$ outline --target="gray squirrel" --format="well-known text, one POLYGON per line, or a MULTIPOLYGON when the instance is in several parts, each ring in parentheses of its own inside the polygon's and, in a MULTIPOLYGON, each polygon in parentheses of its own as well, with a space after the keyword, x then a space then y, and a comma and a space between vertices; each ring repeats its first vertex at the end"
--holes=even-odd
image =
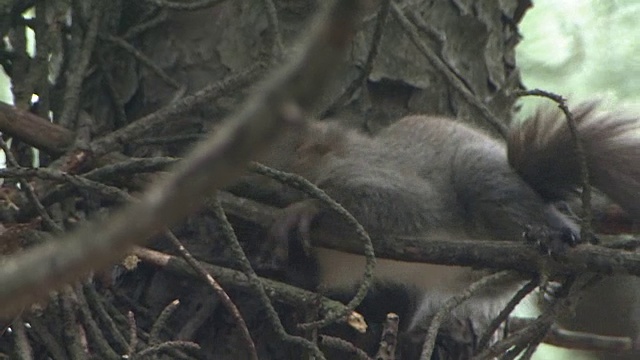
MULTIPOLYGON (((373 136, 366 135, 333 122, 314 122, 301 132, 289 134, 262 159, 267 165, 303 176, 326 192, 348 210, 367 230, 373 241, 386 236, 418 236, 439 238, 518 241, 532 228, 556 241, 573 243, 579 240, 579 228, 575 221, 559 211, 553 203, 575 195, 581 181, 579 160, 564 116, 560 110, 538 110, 532 118, 512 126, 505 143, 474 127, 447 118, 415 115, 403 118, 373 136)), ((636 119, 610 113, 598 113, 596 103, 586 103, 572 110, 584 148, 593 186, 599 189, 621 206, 635 219, 640 215, 640 122, 636 119)), ((376 279, 413 287, 423 297, 407 327, 415 327, 449 297, 462 290, 477 278, 477 272, 467 268, 378 260, 376 279)), ((276 238, 285 239, 296 232, 308 237, 309 230, 319 226, 332 236, 346 236, 334 216, 315 200, 301 200, 290 205, 271 231, 276 238)), ((320 285, 329 289, 349 289, 361 279, 364 259, 358 256, 319 248, 316 255, 320 285)), ((511 284, 457 310, 461 317, 477 309, 480 301, 486 304, 484 314, 489 320, 495 316, 516 288, 511 284)))

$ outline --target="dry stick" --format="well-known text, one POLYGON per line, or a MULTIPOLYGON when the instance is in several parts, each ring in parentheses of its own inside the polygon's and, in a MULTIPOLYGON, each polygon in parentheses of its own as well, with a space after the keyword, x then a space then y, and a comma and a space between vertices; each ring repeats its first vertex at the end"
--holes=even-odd
POLYGON ((106 331, 110 332, 110 337, 115 343, 120 351, 126 351, 128 346, 127 342, 122 332, 118 327, 113 318, 108 312, 103 303, 100 296, 91 283, 83 285, 82 289, 90 309, 92 310, 93 316, 98 318, 106 331))
POLYGON ((68 183, 78 188, 86 189, 95 191, 108 198, 115 199, 119 201, 130 201, 135 200, 129 194, 117 187, 106 185, 96 181, 90 180, 82 176, 72 175, 61 171, 48 168, 11 168, 9 169, 0 169, 0 178, 9 178, 16 177, 20 178, 33 176, 42 179, 59 181, 68 183))
POLYGON ((213 290, 229 312, 239 328, 248 348, 248 351, 251 359, 257 360, 258 358, 257 351, 245 321, 237 307, 226 292, 216 280, 212 277, 210 273, 206 271, 192 255, 182 244, 178 238, 171 231, 167 230, 164 234, 176 248, 181 255, 185 260, 205 281, 213 290))
POLYGON ((31 325, 32 330, 34 331, 39 340, 44 346, 49 355, 55 360, 67 360, 68 358, 65 351, 62 346, 54 336, 48 328, 46 324, 43 324, 42 317, 32 315, 27 318, 27 320, 31 325))
MULTIPOLYGON (((80 97, 82 89, 82 85, 95 45, 101 18, 103 14, 103 4, 101 0, 95 0, 92 2, 93 12, 89 25, 77 57, 73 63, 73 71, 69 70, 67 71, 66 87, 63 99, 63 108, 58 123, 67 128, 73 129, 75 126, 76 119, 80 106, 80 97)), ((74 14, 74 23, 80 20, 79 18, 80 14, 74 14)), ((74 10, 79 9, 76 6, 74 10)))
POLYGON ((557 103, 559 108, 563 111, 574 143, 575 152, 579 162, 581 180, 582 184, 582 192, 581 196, 583 215, 581 221, 581 238, 589 240, 590 243, 593 238, 593 232, 591 227, 591 223, 593 219, 593 215, 591 205, 591 188, 589 171, 587 159, 587 155, 584 149, 584 145, 580 137, 575 120, 567 105, 566 99, 557 94, 538 89, 518 92, 516 96, 536 96, 548 98, 557 103))
POLYGON ((343 207, 322 190, 306 179, 296 174, 285 173, 255 162, 250 165, 251 171, 261 174, 293 187, 316 199, 320 200, 333 211, 340 215, 355 231, 364 248, 364 254, 366 261, 362 282, 360 283, 356 293, 347 305, 346 309, 341 313, 331 314, 320 320, 304 324, 298 326, 305 331, 311 328, 319 328, 330 324, 341 318, 348 316, 362 301, 368 293, 373 281, 373 275, 375 264, 375 254, 372 242, 364 227, 343 207))
POLYGON ((585 275, 578 278, 572 277, 565 281, 558 293, 558 299, 543 313, 539 316, 527 327, 514 332, 507 337, 501 340, 488 349, 486 349, 479 354, 474 356, 471 360, 486 360, 493 359, 498 355, 507 353, 507 356, 519 353, 526 345, 533 344, 538 340, 542 340, 544 334, 546 334, 561 311, 566 310, 567 306, 571 303, 570 300, 576 297, 586 287, 590 285, 595 278, 585 275), (511 348, 520 349, 517 353, 514 351, 509 352, 511 348))
MULTIPOLYGON (((22 188, 25 192, 29 200, 33 205, 49 229, 60 232, 64 229, 53 220, 38 198, 33 187, 26 179, 19 177, 18 179, 22 188)), ((15 169, 21 168, 4 140, 0 135, 0 148, 4 152, 7 163, 15 169)))
POLYGON ((103 166, 90 171, 82 175, 85 177, 92 180, 96 180, 106 178, 113 176, 130 175, 146 172, 154 172, 164 170, 170 165, 174 165, 183 159, 172 157, 155 157, 151 158, 131 158, 127 160, 103 166))
POLYGON ((540 316, 535 320, 526 328, 524 328, 513 333, 507 338, 502 340, 494 345, 490 348, 473 357, 472 360, 487 360, 492 359, 519 344, 542 332, 546 332, 549 328, 555 319, 556 315, 557 314, 549 312, 540 316))
MULTIPOLYGON (((138 328, 137 331, 139 338, 147 342, 151 346, 155 346, 160 344, 159 333, 164 327, 166 325, 166 321, 179 302, 175 300, 164 309, 155 321, 152 327, 152 331, 155 328, 157 332, 156 337, 157 342, 154 342, 151 334, 147 333, 142 329, 138 328)), ((126 325, 128 321, 111 302, 105 302, 105 304, 112 317, 120 322, 123 326, 126 325)), ((167 352, 175 359, 193 359, 193 357, 187 355, 180 350, 175 349, 171 349, 167 352)), ((130 299, 124 300, 133 308, 139 308, 135 311, 139 314, 147 311, 139 307, 138 304, 132 304, 130 299)), ((114 295, 118 295, 114 293, 114 295)))
POLYGON ((541 342, 538 342, 533 345, 530 345, 526 350, 520 357, 519 359, 522 360, 531 360, 533 356, 537 350, 541 342))
POLYGON ((130 359, 132 355, 136 353, 136 349, 138 341, 137 325, 134 314, 131 310, 127 313, 127 317, 129 326, 129 336, 130 338, 128 346, 127 355, 130 359))
POLYGON ((324 356, 315 343, 302 337, 290 335, 286 332, 274 307, 265 289, 246 256, 238 240, 232 227, 228 221, 224 212, 218 200, 216 198, 213 209, 215 216, 221 223, 221 229, 228 246, 232 252, 242 271, 247 277, 252 290, 256 292, 262 304, 265 308, 268 320, 270 321, 273 328, 282 340, 302 347, 308 350, 317 358, 324 359, 324 356))
POLYGON ((87 311, 87 307, 82 304, 79 304, 78 299, 74 294, 70 286, 66 285, 59 295, 59 300, 61 305, 62 319, 62 333, 64 340, 63 342, 71 360, 82 360, 86 359, 87 355, 85 346, 83 344, 87 343, 86 333, 81 334, 78 330, 79 326, 81 326, 76 313, 79 307, 82 311, 87 311))
POLYGON ((438 57, 422 40, 415 25, 411 21, 407 19, 399 5, 394 1, 391 5, 391 10, 394 16, 405 30, 414 44, 418 49, 427 59, 444 77, 453 88, 471 105, 476 108, 489 123, 505 138, 507 132, 503 122, 498 119, 466 86, 438 57))
POLYGON ((74 134, 70 131, 43 118, 0 101, 0 131, 18 139, 28 144, 46 152, 55 154, 63 152, 74 141, 74 134))
POLYGON ((98 352, 101 357, 110 360, 121 359, 121 354, 119 354, 114 350, 105 337, 100 327, 95 320, 89 308, 87 301, 81 288, 79 286, 75 294, 79 303, 80 313, 82 316, 82 323, 86 331, 86 335, 91 345, 95 347, 96 352, 98 352))
POLYGON ((376 360, 395 360, 395 353, 397 345, 398 338, 399 316, 394 313, 389 313, 386 317, 382 332, 381 339, 378 351, 375 357, 376 360))
POLYGON ((24 321, 21 316, 17 316, 12 323, 12 328, 14 331, 14 338, 15 344, 14 348, 19 360, 33 360, 33 351, 27 335, 25 326, 24 321))
POLYGON ((188 3, 181 2, 177 2, 166 0, 145 0, 148 2, 160 7, 168 9, 177 10, 197 10, 212 7, 217 5, 227 0, 203 0, 187 2, 188 3))
POLYGON ((509 316, 520 302, 537 287, 540 282, 539 278, 534 278, 517 291, 515 295, 511 298, 507 304, 500 312, 498 316, 494 319, 492 321, 480 338, 478 342, 477 351, 486 347, 489 343, 492 336, 499 327, 509 316))
POLYGON ((177 308, 180 304, 180 300, 176 299, 166 306, 157 318, 152 327, 149 334, 149 345, 154 346, 160 344, 160 334, 162 329, 165 325, 169 318, 177 308))
POLYGON ((421 360, 430 360, 435 344, 437 332, 441 324, 452 310, 473 296, 479 291, 487 287, 510 278, 514 277, 514 273, 510 271, 502 271, 484 277, 472 284, 460 294, 450 298, 445 303, 433 317, 429 326, 427 332, 420 357, 421 360))

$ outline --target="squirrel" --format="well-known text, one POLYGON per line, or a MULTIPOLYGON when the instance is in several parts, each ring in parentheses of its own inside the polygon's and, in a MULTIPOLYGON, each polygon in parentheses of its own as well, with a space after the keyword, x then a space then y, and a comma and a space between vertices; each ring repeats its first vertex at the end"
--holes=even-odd
MULTIPOLYGON (((313 122, 300 133, 288 134, 261 161, 274 168, 301 175, 322 189, 350 212, 365 228, 374 242, 385 236, 418 236, 439 238, 517 241, 531 228, 560 242, 575 243, 580 239, 578 224, 554 206, 557 201, 574 196, 581 182, 579 156, 562 112, 542 109, 526 121, 512 125, 505 143, 472 126, 448 118, 418 115, 404 117, 372 137, 334 122, 313 122)), ((611 198, 636 219, 640 213, 640 167, 635 166, 640 158, 640 140, 637 136, 640 124, 636 119, 620 115, 598 113, 596 103, 585 103, 572 110, 593 185, 611 198)), ((408 329, 419 327, 421 319, 427 318, 449 297, 466 288, 477 275, 469 268, 402 262, 378 259, 375 276, 378 280, 402 284, 418 290, 424 298, 409 323, 408 329)), ((293 231, 307 238, 311 227, 323 227, 339 237, 342 230, 335 217, 315 200, 302 200, 289 205, 272 230, 273 238, 287 240, 293 231)), ((363 257, 326 249, 316 249, 319 283, 329 289, 348 289, 360 280, 364 263, 363 257)), ((495 301, 499 296, 491 293, 488 320, 497 314, 505 302, 495 301)), ((513 283, 500 291, 506 302, 515 287, 513 283)), ((464 315, 477 306, 473 302, 457 311, 464 315)))

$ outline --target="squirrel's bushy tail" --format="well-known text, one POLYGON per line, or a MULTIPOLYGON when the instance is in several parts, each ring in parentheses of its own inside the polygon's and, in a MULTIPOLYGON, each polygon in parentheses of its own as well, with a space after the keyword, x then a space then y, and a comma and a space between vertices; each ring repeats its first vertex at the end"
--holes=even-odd
MULTIPOLYGON (((602 191, 621 206, 635 218, 640 218, 640 119, 616 113, 602 113, 597 111, 597 102, 589 102, 571 110, 584 148, 592 185, 602 191)), ((558 109, 538 109, 533 117, 512 127, 508 139, 508 156, 510 164, 520 175, 529 184, 545 198, 552 201, 566 198, 568 194, 574 192, 581 182, 579 159, 576 153, 574 143, 564 114, 558 109)))

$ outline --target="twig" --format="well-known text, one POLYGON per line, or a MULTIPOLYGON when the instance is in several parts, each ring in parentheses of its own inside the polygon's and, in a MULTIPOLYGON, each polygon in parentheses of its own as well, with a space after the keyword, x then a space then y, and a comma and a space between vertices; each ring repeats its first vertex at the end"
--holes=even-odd
POLYGON ((266 309, 266 313, 273 329, 283 341, 291 343, 302 347, 308 350, 317 358, 324 359, 323 354, 313 342, 301 337, 288 334, 284 328, 278 315, 269 298, 264 286, 252 267, 241 246, 237 238, 233 229, 227 219, 223 209, 216 200, 213 208, 215 216, 219 220, 221 229, 228 246, 233 253, 234 257, 243 273, 247 276, 252 289, 258 296, 262 304, 266 309))
POLYGON ((362 280, 355 294, 348 304, 343 313, 331 314, 320 320, 304 324, 300 324, 299 327, 304 330, 314 327, 319 328, 330 324, 352 312, 363 300, 371 286, 373 281, 373 273, 375 265, 375 255, 373 245, 369 236, 363 226, 344 208, 323 191, 306 179, 298 175, 285 173, 265 166, 258 163, 252 163, 250 167, 251 171, 267 176, 302 191, 308 195, 321 201, 333 211, 340 215, 347 223, 351 227, 355 230, 359 241, 364 248, 364 252, 366 263, 362 280))
MULTIPOLYGON (((22 188, 25 192, 29 200, 36 209, 38 213, 42 218, 44 222, 50 229, 61 233, 64 229, 53 220, 38 198, 32 185, 22 177, 18 177, 19 181, 22 188)), ((7 163, 15 169, 19 169, 20 166, 5 141, 0 136, 0 148, 4 151, 7 163)), ((12 169, 5 169, 9 171, 12 169)))
POLYGON ((43 151, 55 154, 61 153, 72 144, 75 135, 70 131, 43 118, 24 110, 12 106, 0 101, 0 131, 16 138, 43 151))
POLYGON ((478 341, 477 349, 484 349, 489 343, 492 336, 499 327, 509 316, 520 302, 539 285, 540 281, 537 277, 530 281, 521 288, 516 293, 509 301, 499 314, 489 325, 478 341))
POLYGON ((166 324, 169 318, 177 308, 181 302, 177 299, 166 306, 157 318, 153 324, 151 330, 149 334, 149 345, 153 346, 157 345, 161 343, 160 338, 160 333, 162 329, 166 324))
POLYGON ((528 327, 519 330, 513 333, 507 338, 502 340, 494 345, 490 348, 483 351, 479 354, 473 357, 473 360, 486 360, 493 359, 498 355, 503 353, 515 346, 529 341, 530 339, 538 334, 548 331, 556 316, 554 312, 549 312, 538 317, 537 319, 530 323, 528 327))
POLYGON ((258 359, 257 351, 245 321, 237 307, 223 288, 198 262, 171 231, 167 230, 165 235, 178 251, 185 260, 204 280, 212 289, 227 309, 238 327, 247 346, 250 358, 256 360, 258 359))
POLYGON ((405 16, 402 10, 395 1, 391 5, 391 12, 405 30, 411 40, 432 65, 465 100, 480 112, 483 117, 505 138, 507 132, 503 122, 498 119, 471 91, 448 67, 438 57, 422 40, 415 25, 405 16))
POLYGON ((129 311, 127 315, 129 326, 129 342, 127 354, 130 357, 136 353, 136 349, 138 341, 137 325, 133 311, 129 311))
MULTIPOLYGON (((60 116, 57 122, 64 127, 71 129, 75 127, 76 118, 80 107, 80 94, 85 76, 95 45, 101 18, 103 14, 103 3, 98 0, 94 0, 92 4, 93 11, 87 32, 85 33, 80 50, 77 54, 77 58, 72 59, 73 65, 72 69, 67 71, 66 87, 63 100, 64 105, 60 116)), ((74 14, 74 23, 80 20, 80 14, 74 14)))
POLYGON ((98 318, 105 330, 109 332, 111 338, 117 346, 117 349, 123 353, 127 350, 128 345, 123 333, 118 327, 113 318, 108 312, 103 302, 102 297, 98 293, 92 283, 86 283, 82 289, 86 297, 87 303, 92 311, 94 317, 98 318))
POLYGON ((33 351, 26 332, 24 321, 21 316, 17 316, 12 323, 12 327, 14 331, 15 348, 19 360, 33 360, 33 351))
POLYGON ((32 176, 48 180, 52 180, 65 182, 77 187, 90 190, 95 191, 106 197, 123 202, 131 201, 135 199, 126 192, 116 187, 103 184, 96 181, 90 180, 82 176, 73 175, 60 171, 48 168, 11 168, 9 169, 0 169, 0 178, 18 177, 19 178, 32 176))
POLYGON ((591 242, 594 237, 591 225, 593 218, 593 213, 591 205, 591 198, 592 190, 590 182, 590 176, 586 153, 574 118, 567 105, 566 99, 559 95, 546 91, 538 89, 522 91, 516 93, 517 96, 535 96, 548 98, 557 103, 559 108, 563 111, 573 140, 576 154, 579 164, 582 187, 582 192, 581 196, 583 213, 581 221, 581 239, 587 239, 591 242))
POLYGON ((565 282, 562 287, 557 293, 557 299, 548 309, 534 320, 526 327, 511 333, 508 337, 499 341, 490 348, 483 351, 479 354, 474 356, 472 360, 487 360, 492 359, 501 354, 506 353, 507 357, 517 355, 529 345, 535 345, 541 341, 548 332, 553 323, 556 319, 558 314, 567 310, 580 295, 583 290, 592 285, 598 280, 599 276, 592 276, 588 274, 580 276, 570 276, 565 282))
POLYGON ((92 344, 101 357, 110 360, 114 360, 121 359, 121 357, 111 346, 103 334, 101 329, 93 317, 88 305, 87 301, 81 288, 79 288, 75 293, 79 305, 80 313, 82 316, 82 321, 88 337, 92 344))
POLYGON ((93 180, 99 180, 115 176, 135 174, 146 172, 152 172, 165 170, 171 165, 177 164, 182 159, 171 157, 156 157, 152 158, 131 158, 127 160, 103 166, 95 169, 83 174, 83 177, 93 180))
POLYGON ((83 311, 88 311, 86 306, 80 304, 71 287, 66 285, 59 296, 63 321, 62 330, 65 345, 70 358, 73 360, 81 360, 86 359, 87 353, 86 349, 82 344, 86 342, 84 336, 80 334, 79 327, 81 326, 77 316, 77 309, 79 308, 83 311))
POLYGON ((514 276, 514 273, 507 271, 504 271, 486 276, 472 284, 460 294, 448 299, 438 312, 434 315, 428 328, 420 357, 421 360, 430 360, 435 344, 437 332, 440 326, 450 312, 455 308, 473 296, 479 291, 500 282, 502 282, 514 276))
POLYGON ((397 345, 398 338, 398 334, 399 318, 397 314, 393 313, 389 313, 386 317, 382 332, 381 339, 378 351, 375 357, 376 360, 395 360, 395 353, 397 345))
POLYGON ((31 327, 39 339, 39 340, 44 346, 51 357, 55 360, 64 360, 69 359, 65 351, 62 346, 43 322, 39 316, 32 315, 27 318, 27 320, 31 325, 31 327))

